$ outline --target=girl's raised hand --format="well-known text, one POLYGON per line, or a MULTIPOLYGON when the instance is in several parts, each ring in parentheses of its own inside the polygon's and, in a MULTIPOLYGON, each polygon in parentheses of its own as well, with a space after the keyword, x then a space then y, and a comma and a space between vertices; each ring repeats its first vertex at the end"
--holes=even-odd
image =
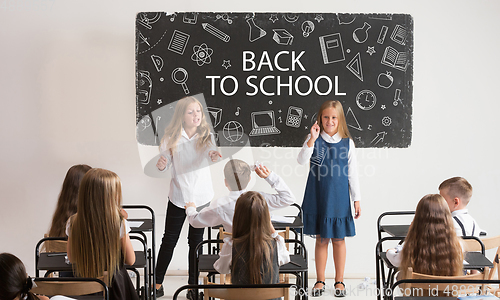
POLYGON ((213 163, 214 162, 219 161, 217 160, 223 156, 217 151, 212 150, 210 151, 209 151, 208 155, 209 155, 213 163))
POLYGON ((159 170, 161 171, 165 170, 165 169, 167 165, 167 159, 166 157, 162 155, 159 159, 156 165, 159 170))
POLYGON ((315 140, 319 137, 320 130, 320 126, 317 124, 317 120, 313 125, 310 130, 311 138, 315 140))

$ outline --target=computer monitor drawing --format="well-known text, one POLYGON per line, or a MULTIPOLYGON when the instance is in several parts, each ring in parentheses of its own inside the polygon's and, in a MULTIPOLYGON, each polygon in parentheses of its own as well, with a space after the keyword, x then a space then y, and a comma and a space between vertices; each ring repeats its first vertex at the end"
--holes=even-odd
POLYGON ((275 120, 274 111, 261 111, 259 112, 252 112, 251 116, 252 120, 252 130, 249 135, 252 136, 268 135, 275 134, 279 134, 282 132, 276 128, 275 124, 275 120))

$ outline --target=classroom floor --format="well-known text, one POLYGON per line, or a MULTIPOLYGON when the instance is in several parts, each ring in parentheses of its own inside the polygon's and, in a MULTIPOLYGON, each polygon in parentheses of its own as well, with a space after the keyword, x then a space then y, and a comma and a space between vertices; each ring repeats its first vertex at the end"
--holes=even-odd
MULTIPOLYGON (((369 283, 366 289, 359 289, 358 286, 365 280, 361 279, 346 279, 345 282, 348 295, 343 299, 361 300, 376 299, 375 289, 376 290, 375 284, 369 283)), ((174 292, 180 287, 187 284, 187 276, 166 276, 164 283, 165 296, 158 299, 165 300, 172 299, 174 292)), ((325 300, 340 299, 333 296, 333 279, 327 279, 327 288, 325 294, 320 297, 311 297, 308 299, 318 299, 325 300)), ((312 287, 316 281, 314 278, 308 280, 308 286, 312 287)), ((185 300, 186 292, 183 291, 180 295, 179 300, 185 300)), ((294 299, 294 290, 290 290, 290 299, 294 299)), ((369 281, 373 282, 373 278, 369 281)))

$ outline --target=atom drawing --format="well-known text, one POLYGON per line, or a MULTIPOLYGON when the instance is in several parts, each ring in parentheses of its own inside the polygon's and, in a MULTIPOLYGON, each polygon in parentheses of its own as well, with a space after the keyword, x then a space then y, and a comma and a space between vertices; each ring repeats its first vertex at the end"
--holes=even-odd
POLYGON ((199 45, 201 46, 195 45, 193 48, 194 53, 191 57, 192 60, 196 62, 198 66, 202 66, 205 64, 210 64, 211 62, 211 56, 213 53, 213 49, 208 47, 204 42, 203 44, 199 45))

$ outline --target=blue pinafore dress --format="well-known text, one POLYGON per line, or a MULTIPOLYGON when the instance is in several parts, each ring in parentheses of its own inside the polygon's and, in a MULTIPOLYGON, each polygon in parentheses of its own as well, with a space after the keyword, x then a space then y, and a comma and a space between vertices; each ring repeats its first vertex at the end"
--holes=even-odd
POLYGON ((302 205, 304 226, 304 233, 308 235, 318 235, 322 238, 331 238, 340 239, 355 236, 355 226, 351 210, 348 177, 348 162, 349 138, 343 138, 339 143, 328 143, 320 135, 315 142, 313 153, 310 160, 310 168, 303 201, 302 205))

